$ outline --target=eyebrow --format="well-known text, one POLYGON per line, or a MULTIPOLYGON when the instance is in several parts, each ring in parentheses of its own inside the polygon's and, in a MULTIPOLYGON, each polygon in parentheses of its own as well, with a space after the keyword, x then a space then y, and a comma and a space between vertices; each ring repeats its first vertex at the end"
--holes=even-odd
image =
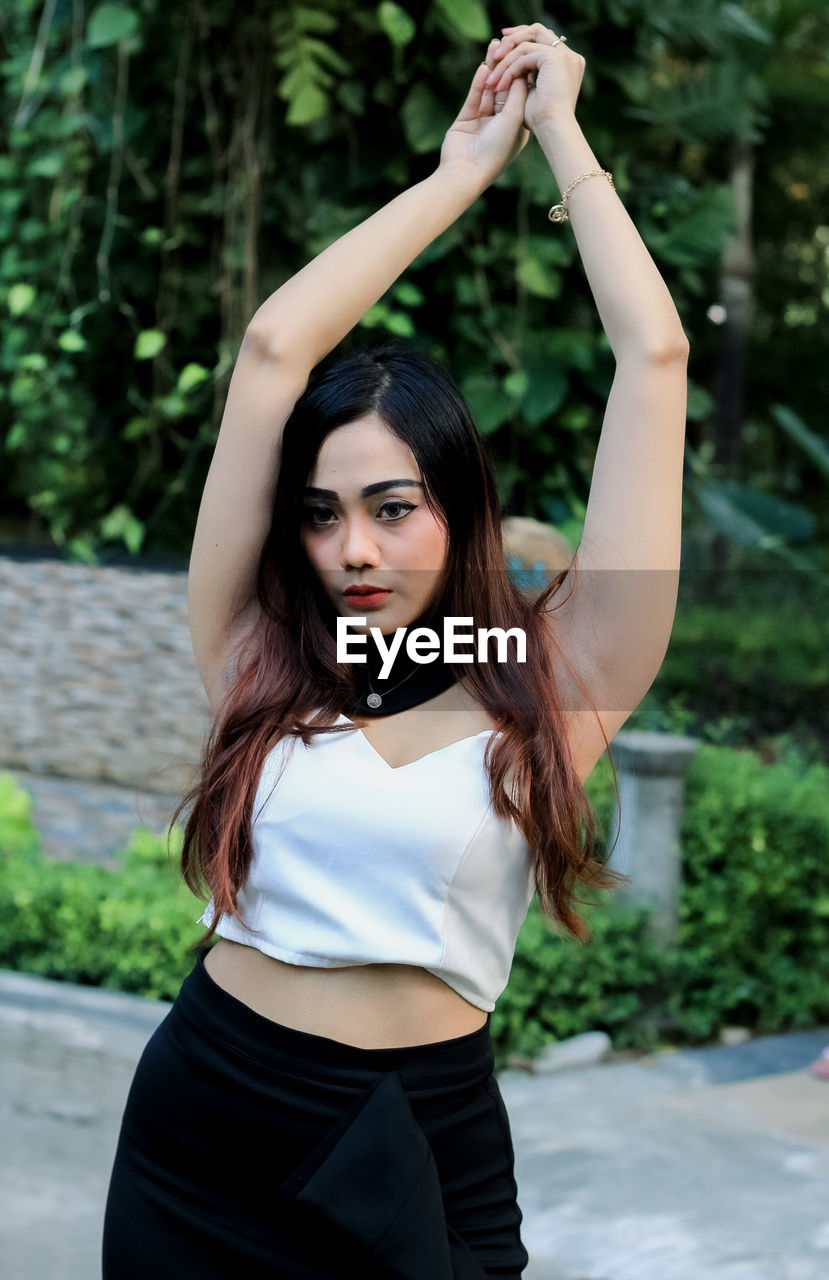
MULTIPOLYGON (((411 479, 394 479, 376 483, 365 487, 360 492, 361 497, 366 498, 393 488, 412 487, 423 489, 422 483, 411 479)), ((305 490, 305 497, 325 498, 330 500, 339 501, 339 496, 336 491, 308 486, 305 490)))

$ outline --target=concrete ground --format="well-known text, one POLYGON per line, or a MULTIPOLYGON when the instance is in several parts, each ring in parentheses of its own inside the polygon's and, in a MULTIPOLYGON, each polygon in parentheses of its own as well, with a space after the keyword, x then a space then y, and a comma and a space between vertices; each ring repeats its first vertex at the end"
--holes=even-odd
MULTIPOLYGON (((524 1240, 531 1258, 524 1280, 826 1280, 829 1275, 829 1082, 810 1077, 806 1068, 829 1040, 829 1028, 747 1042, 737 1047, 675 1052, 533 1076, 511 1071, 498 1075, 512 1124, 524 1240)), ((147 1039, 170 1006, 165 1003, 0 970, 0 1117, 3 1157, 0 1167, 0 1274, 4 1280, 97 1280, 104 1203, 120 1119, 134 1066, 147 1039)))

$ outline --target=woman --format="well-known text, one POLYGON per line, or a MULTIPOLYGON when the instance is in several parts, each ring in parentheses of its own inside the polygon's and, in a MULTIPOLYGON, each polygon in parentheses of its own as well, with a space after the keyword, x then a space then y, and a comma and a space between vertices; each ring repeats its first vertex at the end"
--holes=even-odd
POLYGON ((612 736, 643 697, 662 664, 677 600, 687 343, 668 291, 574 117, 585 61, 548 27, 505 28, 474 77, 465 106, 446 136, 437 170, 321 253, 259 308, 242 343, 201 505, 190 566, 189 600, 194 649, 215 720, 181 853, 185 878, 198 893, 202 876, 212 892, 196 964, 139 1062, 125 1110, 106 1208, 104 1278, 390 1276, 437 1280, 520 1277, 526 1264, 508 1118, 493 1073, 490 1014, 508 976, 516 937, 535 889, 549 915, 577 938, 588 934, 572 903, 580 883, 608 887, 621 878, 592 858, 592 823, 582 784, 612 736), (578 562, 530 604, 505 573, 496 486, 470 414, 448 374, 416 352, 387 347, 343 361, 308 383, 311 372, 416 256, 482 193, 526 143, 533 131, 559 185, 617 367, 600 440, 578 562), (437 636, 448 618, 516 630, 500 662, 474 650, 471 662, 417 661, 428 650, 398 650, 389 673, 383 646, 437 636), (345 660, 336 643, 343 622, 364 645, 365 665, 345 660))

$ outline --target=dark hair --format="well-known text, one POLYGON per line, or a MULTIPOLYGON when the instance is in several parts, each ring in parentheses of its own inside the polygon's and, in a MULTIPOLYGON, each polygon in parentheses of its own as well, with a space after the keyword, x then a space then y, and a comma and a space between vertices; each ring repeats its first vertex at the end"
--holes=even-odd
MULTIPOLYGON (((353 691, 353 676, 336 662, 336 646, 330 625, 332 608, 309 565, 300 539, 304 490, 324 440, 339 427, 373 412, 411 449, 420 470, 427 503, 448 528, 448 555, 434 595, 436 616, 471 616, 483 627, 523 628, 527 642, 527 663, 487 662, 464 665, 460 681, 503 732, 489 742, 485 758, 496 815, 516 822, 534 853, 536 890, 546 914, 580 940, 590 936, 589 927, 572 905, 578 883, 606 889, 628 878, 595 859, 595 817, 572 762, 564 731, 564 706, 556 678, 555 643, 549 603, 568 573, 562 570, 533 602, 511 580, 504 559, 500 507, 492 467, 466 402, 449 374, 432 357, 397 343, 362 352, 320 371, 298 398, 284 428, 271 525, 260 557, 257 586, 261 617, 241 649, 236 676, 224 695, 204 749, 199 783, 188 792, 172 819, 194 800, 184 831, 181 865, 186 883, 199 896, 205 881, 214 899, 214 922, 193 949, 209 942, 221 913, 239 915, 236 899, 252 858, 251 816, 253 803, 266 754, 286 735, 298 735, 306 745, 315 733, 353 731, 335 720, 353 691)), ((589 705, 597 709, 567 662, 589 705)))

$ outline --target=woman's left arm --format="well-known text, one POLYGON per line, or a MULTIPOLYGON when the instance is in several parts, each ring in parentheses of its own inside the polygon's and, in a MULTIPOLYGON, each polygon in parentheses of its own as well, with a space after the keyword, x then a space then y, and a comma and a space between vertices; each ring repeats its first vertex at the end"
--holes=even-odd
MULTIPOLYGON (((580 181, 568 197, 567 210, 589 284, 616 363, 595 460, 583 530, 576 557, 576 573, 568 575, 550 615, 555 637, 581 674, 597 703, 608 737, 613 735, 642 699, 658 673, 667 650, 676 609, 681 545, 681 502, 689 345, 670 293, 616 191, 604 175, 580 181)), ((573 110, 585 60, 564 45, 549 47, 552 33, 540 27, 516 29, 497 65, 503 69, 495 91, 505 91, 516 74, 534 73, 536 82, 527 99, 525 118, 545 153, 561 193, 584 172, 602 168, 583 135, 573 110)), ((566 233, 563 224, 550 224, 550 234, 566 233)), ((596 759, 604 747, 596 742, 596 759)))

